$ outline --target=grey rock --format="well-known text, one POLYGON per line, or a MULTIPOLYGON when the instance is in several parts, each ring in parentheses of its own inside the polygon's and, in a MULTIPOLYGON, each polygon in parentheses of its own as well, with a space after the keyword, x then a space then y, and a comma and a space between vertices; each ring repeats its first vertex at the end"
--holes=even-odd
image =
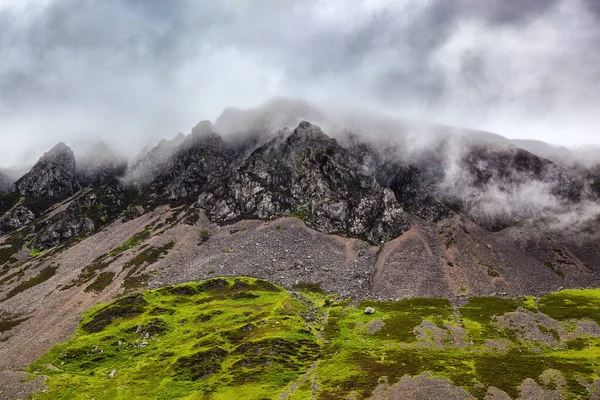
POLYGON ((33 242, 36 248, 50 248, 74 237, 90 233, 119 217, 126 206, 125 189, 117 180, 113 181, 93 190, 83 193, 70 202, 66 209, 47 220, 37 224, 35 228, 36 232, 33 242))
POLYGON ((366 307, 364 311, 365 314, 373 314, 375 313, 375 309, 371 307, 366 307))
POLYGON ((151 188, 161 197, 173 200, 189 197, 205 190, 208 186, 210 180, 217 181, 225 176, 228 171, 233 156, 230 149, 219 135, 213 132, 211 122, 203 121, 198 124, 173 155, 169 158, 160 174, 151 184, 151 188))
POLYGON ((220 222, 229 222, 244 218, 271 219, 288 215, 296 216, 304 220, 307 225, 323 232, 344 234, 361 237, 376 243, 393 239, 409 229, 408 221, 392 192, 379 186, 373 177, 363 170, 347 150, 322 132, 320 128, 303 121, 290 136, 283 131, 279 136, 255 151, 234 171, 224 181, 220 180, 205 190, 199 197, 198 204, 207 210, 210 217, 220 222))
POLYGON ((24 206, 18 205, 10 210, 0 217, 0 234, 6 233, 23 227, 27 225, 32 222, 35 218, 34 213, 24 206))
POLYGON ((42 156, 32 169, 14 184, 14 189, 24 196, 36 198, 45 198, 53 200, 63 200, 75 194, 80 188, 79 184, 75 176, 75 159, 72 151, 65 143, 60 143, 42 156))
POLYGON ((158 145, 149 150, 145 149, 138 156, 134 158, 130 164, 128 174, 131 181, 143 186, 148 185, 161 174, 165 167, 166 163, 176 150, 185 140, 185 135, 180 133, 171 140, 161 140, 158 145))

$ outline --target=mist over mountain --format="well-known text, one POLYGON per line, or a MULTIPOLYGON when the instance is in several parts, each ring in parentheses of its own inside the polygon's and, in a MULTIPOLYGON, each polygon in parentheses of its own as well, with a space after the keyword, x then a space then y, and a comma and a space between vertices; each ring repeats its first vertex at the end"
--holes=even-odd
MULTIPOLYGON (((360 1, 349 8, 343 2, 297 1, 210 4, 178 0, 168 7, 157 2, 115 1, 29 0, 18 2, 12 0, 0 4, 1 54, 7 55, 0 71, 0 139, 12 144, 0 150, 0 165, 6 167, 25 162, 30 168, 42 153, 60 141, 71 143, 84 139, 93 144, 100 139, 117 144, 130 158, 141 149, 177 132, 183 132, 202 119, 215 121, 225 107, 247 108, 278 96, 299 98, 325 105, 333 104, 406 118, 501 133, 509 138, 540 140, 568 147, 598 142, 598 65, 594 51, 600 45, 599 15, 596 0, 561 0, 521 2, 494 0, 483 5, 476 1, 360 1)), ((305 119, 319 125, 309 114, 305 119)))
POLYGON ((352 0, 139 1, 135 0, 1 0, 0 9, 0 400, 74 398, 360 399, 563 400, 600 398, 600 134, 600 9, 598 0, 352 0))
POLYGON ((307 102, 280 98, 250 109, 226 109, 215 122, 200 121, 188 133, 161 140, 128 160, 117 154, 112 143, 97 142, 78 154, 63 142, 52 147, 19 179, 4 178, 4 191, 0 195, 0 310, 10 333, 0 333, 0 368, 11 377, 73 331, 82 310, 102 300, 133 292, 218 276, 252 276, 268 279, 289 288, 313 284, 334 295, 362 299, 394 300, 417 297, 445 298, 462 304, 468 296, 494 296, 491 301, 503 301, 512 296, 539 296, 563 288, 578 288, 600 285, 600 174, 596 163, 555 156, 552 144, 524 142, 531 152, 518 146, 519 142, 497 134, 380 116, 367 112, 318 109, 307 102), (43 330, 48 341, 41 341, 37 331, 43 330), (65 301, 77 303, 65 310, 65 301))

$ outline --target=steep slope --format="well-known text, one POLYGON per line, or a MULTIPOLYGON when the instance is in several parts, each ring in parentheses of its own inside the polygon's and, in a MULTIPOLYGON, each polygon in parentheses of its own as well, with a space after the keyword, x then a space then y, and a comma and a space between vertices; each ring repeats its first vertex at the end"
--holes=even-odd
POLYGON ((71 149, 63 143, 60 143, 43 155, 30 171, 17 181, 14 186, 16 191, 25 196, 36 198, 46 198, 55 201, 66 199, 76 193, 80 188, 75 175, 75 158, 71 149))
POLYGON ((118 159, 104 142, 99 142, 94 146, 82 157, 77 160, 76 176, 82 187, 89 187, 100 186, 109 182, 117 177, 123 176, 127 167, 126 162, 118 159))
POLYGON ((128 176, 130 180, 141 185, 148 185, 163 169, 165 163, 178 147, 185 139, 185 135, 180 133, 170 140, 163 139, 156 146, 149 150, 144 150, 130 162, 128 176))
POLYGON ((166 161, 163 168, 156 175, 149 185, 152 193, 167 200, 176 200, 197 195, 208 187, 210 180, 220 181, 227 173, 233 158, 233 150, 213 131, 211 122, 205 121, 198 124, 166 161))
POLYGON ((282 134, 251 154, 242 165, 223 182, 200 195, 198 204, 207 210, 210 216, 221 222, 234 221, 243 218, 271 219, 282 216, 293 215, 300 217, 310 226, 320 231, 330 233, 344 233, 365 238, 374 243, 390 240, 408 229, 409 223, 391 192, 380 187, 372 176, 362 170, 348 151, 340 146, 317 127, 307 122, 301 122, 291 135, 282 134))

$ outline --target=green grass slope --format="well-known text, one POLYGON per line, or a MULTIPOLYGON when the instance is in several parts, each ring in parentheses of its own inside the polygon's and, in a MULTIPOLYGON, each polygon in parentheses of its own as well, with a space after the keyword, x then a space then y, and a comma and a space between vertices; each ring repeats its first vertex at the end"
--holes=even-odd
POLYGON ((316 284, 297 285, 298 292, 291 292, 265 281, 243 277, 214 279, 158 289, 124 297, 110 304, 96 307, 85 314, 74 338, 53 348, 29 369, 36 375, 48 375, 47 391, 35 397, 43 399, 122 399, 145 398, 171 399, 312 399, 369 398, 383 376, 392 384, 406 374, 414 376, 427 371, 465 389, 480 400, 491 385, 516 398, 523 380, 531 378, 544 388, 559 391, 565 399, 586 399, 594 391, 593 382, 600 378, 600 333, 594 330, 600 307, 600 290, 569 290, 534 299, 473 298, 460 307, 441 299, 411 299, 394 302, 383 302, 339 300, 321 292, 316 284), (365 307, 375 307, 375 315, 364 314, 365 307))

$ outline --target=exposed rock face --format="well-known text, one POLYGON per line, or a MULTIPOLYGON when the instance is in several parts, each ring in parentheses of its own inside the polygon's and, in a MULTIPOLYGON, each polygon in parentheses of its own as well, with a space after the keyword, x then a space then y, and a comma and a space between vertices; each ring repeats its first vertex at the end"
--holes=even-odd
POLYGON ((12 182, 8 175, 7 175, 2 171, 0 169, 0 193, 6 193, 10 191, 11 190, 12 182))
POLYGON ((27 225, 33 221, 35 217, 34 213, 27 208, 21 205, 19 205, 10 210, 0 217, 0 234, 6 233, 20 228, 27 225))
POLYGON ((308 225, 320 231, 331 233, 343 233, 363 237, 372 242, 385 241, 400 235, 409 228, 409 223, 391 191, 380 187, 373 177, 363 170, 347 150, 338 145, 336 140, 330 138, 317 127, 303 121, 290 136, 281 135, 255 151, 242 164, 239 169, 231 174, 226 181, 213 185, 210 190, 200 194, 199 203, 214 219, 224 222, 245 218, 271 219, 280 216, 295 215, 305 220, 308 225))
POLYGON ((231 147, 227 146, 219 135, 213 132, 211 122, 205 121, 197 125, 169 159, 165 162, 164 167, 150 185, 152 191, 162 198, 173 200, 185 198, 195 195, 207 189, 210 181, 217 181, 225 177, 228 171, 234 155, 231 147))
POLYGON ((95 228, 93 221, 87 217, 79 217, 70 213, 64 213, 59 216, 61 217, 52 220, 44 226, 43 225, 42 230, 36 237, 34 243, 34 247, 39 248, 49 248, 57 245, 67 240, 80 235, 93 232, 95 228))
POLYGON ((45 198, 53 200, 63 200, 75 194, 80 188, 75 175, 75 159, 72 150, 65 143, 60 143, 43 155, 30 171, 15 183, 15 188, 21 195, 36 198, 45 198))
POLYGON ((37 225, 34 245, 38 248, 49 248, 75 237, 93 232, 103 225, 112 221, 117 218, 126 206, 125 189, 116 179, 100 187, 85 193, 74 199, 68 206, 66 210, 37 225))
POLYGON ((171 140, 161 140, 158 145, 154 147, 149 151, 144 151, 131 162, 129 167, 130 177, 132 181, 141 185, 148 185, 162 172, 165 164, 169 158, 183 142, 186 136, 180 133, 171 140))
POLYGON ((77 176, 78 180, 82 186, 95 187, 100 186, 120 176, 124 175, 126 168, 126 162, 118 160, 105 143, 100 142, 84 157, 77 162, 77 176))

